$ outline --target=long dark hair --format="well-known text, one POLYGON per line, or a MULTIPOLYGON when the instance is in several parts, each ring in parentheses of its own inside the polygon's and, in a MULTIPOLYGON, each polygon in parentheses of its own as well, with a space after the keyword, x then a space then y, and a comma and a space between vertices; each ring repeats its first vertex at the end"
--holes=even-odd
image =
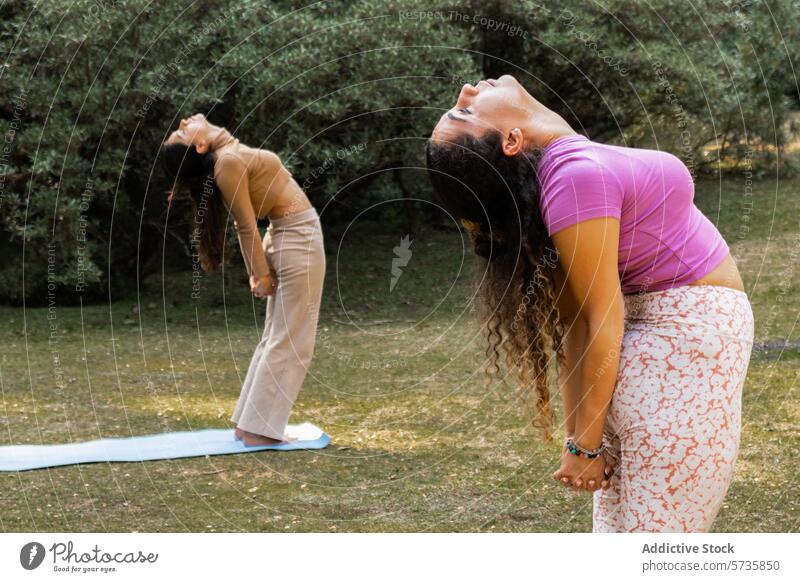
POLYGON ((226 226, 227 222, 227 210, 222 199, 221 193, 214 179, 214 159, 211 153, 199 154, 194 145, 190 146, 180 143, 162 144, 161 156, 165 170, 172 184, 168 199, 170 203, 187 198, 191 200, 194 210, 194 226, 191 240, 193 246, 197 244, 201 267, 205 272, 215 272, 220 269, 225 255, 227 240, 226 226))
POLYGON ((514 156, 506 156, 502 150, 502 134, 491 130, 479 138, 466 134, 447 142, 429 140, 427 144, 427 168, 432 185, 445 209, 462 221, 470 234, 474 250, 484 266, 476 283, 484 313, 483 318, 487 340, 485 369, 489 374, 502 380, 501 360, 505 360, 506 367, 516 375, 519 385, 517 393, 532 424, 543 429, 545 438, 550 439, 553 419, 548 374, 563 358, 562 342, 563 328, 555 303, 557 293, 556 286, 557 253, 545 228, 539 208, 539 186, 536 169, 541 150, 527 150, 514 156), (501 345, 505 358, 500 358, 501 345))

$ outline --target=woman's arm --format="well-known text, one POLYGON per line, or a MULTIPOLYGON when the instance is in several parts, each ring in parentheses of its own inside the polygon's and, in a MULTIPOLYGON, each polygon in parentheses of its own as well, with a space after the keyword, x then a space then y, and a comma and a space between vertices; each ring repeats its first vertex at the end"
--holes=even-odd
POLYGON ((560 280, 558 284, 561 288, 557 290, 557 303, 560 316, 563 320, 565 330, 563 339, 564 353, 564 365, 560 370, 559 384, 561 391, 564 413, 565 433, 566 437, 574 437, 575 431, 575 413, 580 397, 580 363, 583 355, 585 327, 583 320, 577 316, 578 307, 569 288, 564 287, 560 280))
POLYGON ((624 324, 624 309, 617 267, 619 235, 619 222, 616 218, 602 217, 577 223, 554 234, 552 238, 559 253, 562 268, 566 276, 566 284, 577 304, 577 315, 582 327, 578 336, 584 342, 580 364, 578 403, 574 413, 574 437, 577 444, 586 449, 594 449, 600 447, 608 409, 616 382, 624 324))
POLYGON ((224 155, 217 161, 215 169, 215 180, 235 221, 238 239, 248 274, 252 277, 262 279, 269 276, 269 271, 263 249, 261 236, 258 229, 256 216, 250 199, 248 182, 245 163, 234 155, 224 155))
POLYGON ((581 389, 581 359, 583 355, 585 327, 581 319, 576 319, 565 335, 564 341, 565 345, 565 368, 561 386, 562 397, 565 419, 565 436, 570 437, 575 437, 577 410, 580 401, 581 389))

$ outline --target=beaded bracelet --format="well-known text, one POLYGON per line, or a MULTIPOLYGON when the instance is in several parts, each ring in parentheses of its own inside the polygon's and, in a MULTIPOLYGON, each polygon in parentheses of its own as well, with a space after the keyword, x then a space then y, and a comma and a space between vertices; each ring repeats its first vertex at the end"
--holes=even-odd
POLYGON ((604 443, 596 449, 592 450, 585 449, 576 444, 573 438, 567 438, 565 445, 568 451, 572 454, 578 456, 582 455, 590 459, 593 459, 599 456, 605 449, 605 445, 604 443))

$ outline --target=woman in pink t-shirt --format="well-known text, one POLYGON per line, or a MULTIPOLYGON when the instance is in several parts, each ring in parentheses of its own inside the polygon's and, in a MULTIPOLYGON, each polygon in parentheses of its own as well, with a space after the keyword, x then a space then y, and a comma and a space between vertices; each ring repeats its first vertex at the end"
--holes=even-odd
POLYGON ((427 145, 429 176, 446 210, 465 224, 476 254, 485 260, 479 280, 489 344, 487 368, 501 375, 501 359, 518 377, 522 399, 549 438, 553 418, 547 378, 551 363, 557 362, 565 417, 565 441, 555 479, 566 486, 594 494, 593 531, 709 531, 730 483, 739 445, 741 422, 741 395, 753 342, 753 314, 738 271, 724 238, 693 203, 694 189, 691 173, 677 157, 665 152, 599 144, 577 133, 558 115, 533 98, 511 75, 463 86, 455 105, 442 115, 427 145))

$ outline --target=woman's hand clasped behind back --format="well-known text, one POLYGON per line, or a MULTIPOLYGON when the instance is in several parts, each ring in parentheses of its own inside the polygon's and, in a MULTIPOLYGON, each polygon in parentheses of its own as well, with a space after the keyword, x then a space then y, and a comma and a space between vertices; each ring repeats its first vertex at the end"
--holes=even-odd
POLYGON ((570 453, 564 445, 562 452, 560 468, 553 474, 553 478, 563 485, 577 491, 593 492, 600 489, 607 489, 616 467, 616 459, 605 451, 597 457, 592 459, 570 453))
POLYGON ((272 278, 268 276, 261 279, 255 276, 250 276, 250 287, 251 291, 256 298, 263 299, 274 293, 275 285, 272 278))

